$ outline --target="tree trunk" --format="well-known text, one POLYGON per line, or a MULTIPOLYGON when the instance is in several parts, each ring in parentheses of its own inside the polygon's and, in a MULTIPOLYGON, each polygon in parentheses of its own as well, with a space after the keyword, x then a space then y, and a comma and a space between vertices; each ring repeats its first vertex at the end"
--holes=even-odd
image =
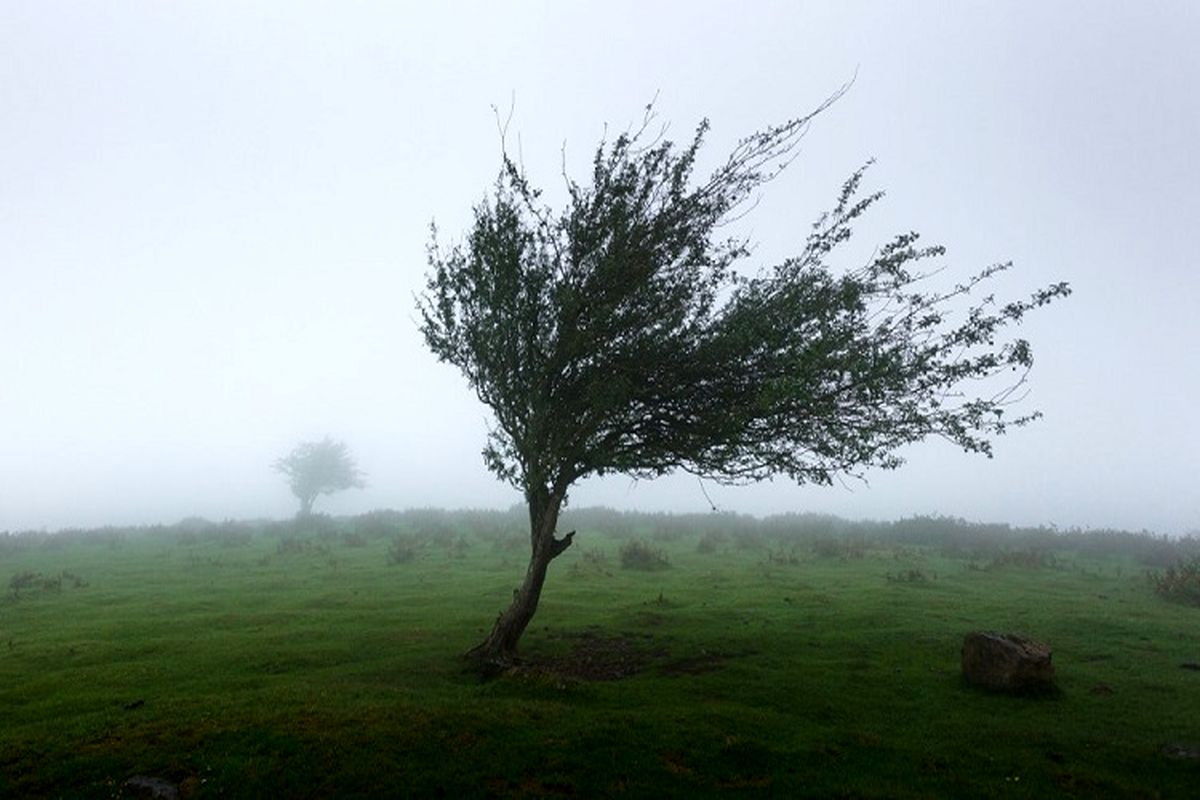
POLYGON ((555 538, 555 531, 563 497, 542 491, 528 493, 530 519, 531 545, 531 558, 522 586, 514 591, 511 605, 499 615, 488 636, 465 655, 488 667, 505 667, 515 662, 518 641, 536 612, 549 563, 570 546, 574 531, 561 538, 555 538))

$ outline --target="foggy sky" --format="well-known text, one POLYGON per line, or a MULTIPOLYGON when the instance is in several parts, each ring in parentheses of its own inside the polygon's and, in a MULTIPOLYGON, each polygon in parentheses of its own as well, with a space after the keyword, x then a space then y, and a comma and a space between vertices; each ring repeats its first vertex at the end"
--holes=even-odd
MULTIPOLYGON (((703 487, 721 509, 746 512, 825 511, 856 519, 936 513, 1016 523, 1145 528, 1176 534, 1200 528, 1198 397, 1200 272, 1195 263, 1200 181, 1200 4, 1193 2, 749 3, 749 12, 727 3, 492 3, 78 2, 15 0, 0 5, 0 530, 290 515, 296 503, 269 464, 301 440, 332 436, 347 441, 370 485, 317 502, 331 514, 408 506, 505 507, 520 497, 484 469, 479 453, 490 418, 460 375, 424 350, 414 319, 431 219, 449 240, 461 235, 497 172, 500 143, 491 106, 515 107, 510 129, 531 177, 555 195, 564 145, 567 169, 582 178, 599 137, 637 121, 651 98, 678 142, 705 116, 713 121, 705 163, 718 161, 738 137, 809 110, 857 72, 854 89, 815 122, 794 165, 768 188, 747 226, 758 245, 749 268, 769 264, 798 249, 811 223, 851 171, 874 156, 867 185, 889 192, 855 240, 866 250, 909 228, 949 248, 945 263, 956 278, 1008 259, 1015 267, 990 289, 1003 299, 1063 279, 1075 295, 1029 318, 1018 333, 1033 341, 1036 360, 1027 407, 1043 410, 1045 419, 998 441, 993 461, 933 441, 908 449, 908 466, 835 487, 797 487, 784 480, 746 488, 703 487)), ((707 510, 708 500, 694 477, 647 482, 613 478, 576 486, 570 502, 652 510, 707 510)))

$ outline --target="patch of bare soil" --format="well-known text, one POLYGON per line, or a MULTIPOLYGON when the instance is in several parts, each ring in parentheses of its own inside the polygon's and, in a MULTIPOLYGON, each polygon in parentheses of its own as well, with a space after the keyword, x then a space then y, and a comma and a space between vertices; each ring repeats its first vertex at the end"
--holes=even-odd
POLYGON ((698 653, 674 657, 664 638, 645 633, 635 634, 627 633, 608 635, 596 628, 580 631, 552 633, 551 638, 570 641, 570 650, 561 654, 523 659, 512 671, 518 674, 584 681, 607 681, 624 679, 653 669, 660 675, 673 676, 697 675, 720 669, 726 661, 750 653, 702 650, 698 653))
POLYGON ((650 635, 623 634, 605 635, 589 629, 581 632, 558 634, 560 638, 573 640, 569 652, 524 663, 522 671, 550 673, 567 678, 589 681, 619 680, 642 672, 667 655, 666 647, 650 635))

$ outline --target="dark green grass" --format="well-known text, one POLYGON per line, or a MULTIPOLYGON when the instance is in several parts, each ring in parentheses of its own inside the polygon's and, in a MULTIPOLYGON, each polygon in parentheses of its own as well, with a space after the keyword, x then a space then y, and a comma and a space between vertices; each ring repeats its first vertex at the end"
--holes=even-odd
POLYGON ((873 542, 772 540, 731 535, 698 550, 701 534, 585 530, 552 569, 542 606, 522 645, 533 666, 486 682, 465 669, 460 654, 484 634, 525 568, 521 539, 493 529, 444 529, 435 536, 408 529, 415 556, 390 565, 387 529, 353 542, 333 531, 300 535, 301 546, 276 530, 237 540, 154 534, 41 543, 0 553, 0 592, 18 572, 79 575, 87 586, 22 592, 0 598, 0 796, 114 797, 134 774, 163 778, 193 797, 518 796, 1010 797, 1195 796, 1200 764, 1163 755, 1167 745, 1200 745, 1200 673, 1179 668, 1200 658, 1200 609, 1164 602, 1128 559, 1064 556, 1023 566, 981 556, 950 558, 933 549, 873 542), (1061 691, 1050 697, 1011 698, 965 688, 957 670, 962 635, 975 628, 1017 631, 1051 643, 1061 691), (642 657, 634 674, 618 680, 586 680, 535 666, 564 662, 585 633, 592 644, 616 636, 642 657), (671 563, 655 572, 621 569, 620 550, 632 536, 647 538, 671 563))

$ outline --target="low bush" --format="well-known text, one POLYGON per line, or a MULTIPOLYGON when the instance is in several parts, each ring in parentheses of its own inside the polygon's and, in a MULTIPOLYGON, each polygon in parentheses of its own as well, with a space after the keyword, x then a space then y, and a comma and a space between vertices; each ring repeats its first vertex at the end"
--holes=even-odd
POLYGON ((10 556, 27 550, 39 544, 50 535, 43 532, 30 531, 15 533, 0 533, 0 555, 6 555, 10 556))
POLYGON ((797 566, 802 562, 797 553, 797 548, 794 544, 790 549, 785 550, 781 543, 778 551, 773 550, 769 550, 767 556, 768 562, 774 565, 785 566, 797 566))
POLYGON ((401 512, 390 510, 379 509, 356 516, 350 521, 355 535, 371 539, 383 539, 398 533, 405 524, 401 512))
POLYGON ((387 553, 387 564, 391 566, 408 563, 416 559, 418 548, 418 542, 415 536, 408 534, 395 536, 389 545, 387 553))
POLYGON ((997 568, 1012 567, 1032 569, 1037 568, 1058 568, 1062 565, 1059 559, 1051 552, 1039 549, 1029 549, 1025 550, 1007 551, 998 553, 993 556, 989 564, 989 568, 993 569, 997 568))
POLYGON ((467 536, 463 534, 462 534, 447 540, 447 550, 450 557, 457 559, 465 559, 470 546, 470 542, 467 536))
POLYGON ((633 569, 647 571, 652 571, 664 569, 670 566, 669 560, 661 549, 655 548, 639 540, 633 540, 622 546, 620 552, 621 566, 626 569, 633 569))
POLYGON ((521 531, 515 530, 502 530, 490 536, 489 539, 493 550, 498 552, 507 553, 517 551, 523 549, 527 544, 529 538, 527 534, 521 531))
POLYGON ((1181 560, 1161 573, 1155 572, 1147 573, 1155 592, 1162 597, 1171 601, 1200 606, 1200 555, 1185 561, 1181 560))
POLYGON ((239 547, 249 545, 254 535, 248 524, 230 520, 226 520, 220 523, 214 523, 201 517, 186 517, 174 525, 163 530, 172 532, 177 543, 184 546, 194 546, 214 543, 224 547, 239 547))
POLYGON ((327 514, 321 513, 315 513, 304 516, 297 516, 292 520, 291 531, 296 534, 315 537, 327 541, 334 539, 340 532, 337 521, 327 514))
POLYGON ((318 543, 312 539, 297 535, 285 535, 280 540, 277 546, 277 554, 282 555, 297 555, 314 553, 324 555, 329 554, 329 548, 323 544, 318 543))
POLYGON ((612 576, 609 567, 609 557, 604 551, 591 549, 582 552, 578 560, 572 565, 568 573, 573 577, 581 577, 589 575, 597 575, 612 576))
POLYGON ((697 552, 703 554, 711 554, 717 551, 717 549, 728 541, 728 537, 725 533, 718 531, 710 531, 703 534, 698 543, 697 548, 697 552))
POLYGON ((897 583, 920 584, 928 582, 933 578, 922 570, 918 568, 911 568, 902 571, 894 575, 890 573, 886 576, 889 582, 897 583))
POLYGON ((359 548, 366 547, 368 543, 366 535, 362 533, 354 532, 343 533, 342 541, 344 545, 349 548, 359 548))
POLYGON ((857 539, 853 540, 841 537, 823 537, 812 541, 811 546, 814 554, 819 558, 861 559, 866 555, 866 542, 857 539))
POLYGON ((732 536, 732 540, 737 550, 742 551, 756 551, 760 550, 766 546, 766 540, 763 534, 752 530, 746 530, 732 536))
POLYGON ((88 585, 86 581, 79 576, 69 571, 63 571, 56 575, 46 575, 40 572, 24 571, 11 576, 9 583, 9 591, 14 598, 19 597, 21 592, 60 592, 65 585, 70 588, 81 588, 88 585))

